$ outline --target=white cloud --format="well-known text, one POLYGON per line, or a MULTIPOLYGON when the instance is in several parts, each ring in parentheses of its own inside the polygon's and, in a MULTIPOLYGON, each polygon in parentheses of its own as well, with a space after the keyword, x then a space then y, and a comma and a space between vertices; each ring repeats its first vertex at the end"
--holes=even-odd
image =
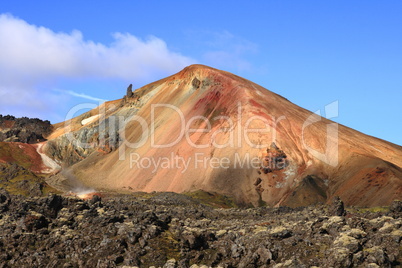
MULTIPOLYGON (((128 33, 113 33, 114 42, 107 44, 98 43, 85 39, 80 31, 75 30, 70 33, 55 32, 50 29, 33 25, 26 22, 9 14, 0 14, 0 114, 8 107, 21 105, 21 109, 40 107, 46 107, 49 98, 55 94, 49 89, 55 86, 47 85, 59 79, 117 79, 133 81, 137 80, 145 81, 157 74, 171 74, 194 62, 191 58, 182 55, 171 51, 163 40, 152 36, 144 40, 128 33), (37 98, 39 91, 41 98, 37 98)), ((102 96, 91 97, 92 93, 86 92, 79 94, 64 92, 76 97, 101 99, 102 96)))
POLYGON ((47 28, 31 25, 22 20, 3 13, 0 17, 0 70, 5 70, 12 75, 22 75, 35 79, 44 76, 82 77, 93 76, 129 79, 137 79, 149 75, 149 71, 164 71, 171 72, 190 64, 194 60, 169 50, 165 42, 157 37, 152 37, 142 40, 130 34, 113 33, 114 43, 106 45, 83 39, 82 33, 76 30, 69 33, 56 33, 47 28))

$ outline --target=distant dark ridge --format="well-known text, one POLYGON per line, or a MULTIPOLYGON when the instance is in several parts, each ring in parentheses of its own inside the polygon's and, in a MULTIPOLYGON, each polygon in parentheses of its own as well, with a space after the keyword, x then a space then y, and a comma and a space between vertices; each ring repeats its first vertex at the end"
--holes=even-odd
POLYGON ((31 118, 25 117, 17 118, 11 115, 6 115, 4 116, 0 114, 0 141, 29 143, 31 144, 47 140, 44 138, 50 134, 53 128, 49 120, 43 120, 36 118, 31 118))

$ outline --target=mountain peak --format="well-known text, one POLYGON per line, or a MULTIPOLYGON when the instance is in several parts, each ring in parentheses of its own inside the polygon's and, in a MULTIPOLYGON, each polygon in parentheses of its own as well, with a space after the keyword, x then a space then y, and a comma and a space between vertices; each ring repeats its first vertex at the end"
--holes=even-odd
POLYGON ((191 71, 208 70, 219 70, 217 69, 206 65, 200 64, 193 64, 188 66, 187 66, 181 71, 191 71))
POLYGON ((95 188, 152 192, 159 191, 187 192, 197 190, 202 190, 236 197, 239 202, 258 204, 300 206, 329 201, 335 196, 340 196, 347 205, 386 205, 401 195, 402 189, 402 148, 334 123, 298 106, 250 81, 225 71, 198 64, 186 67, 178 73, 135 90, 132 96, 130 87, 127 92, 131 97, 123 99, 123 105, 107 104, 105 119, 108 125, 118 122, 114 116, 136 119, 126 125, 113 128, 97 127, 96 109, 72 120, 78 128, 74 129, 74 137, 80 137, 80 144, 89 144, 89 148, 74 147, 76 143, 69 143, 67 148, 65 136, 59 136, 50 141, 52 150, 49 154, 60 157, 59 162, 73 164, 71 168, 86 185, 95 188), (102 142, 98 137, 107 137, 102 142), (97 133, 102 130, 108 133, 97 133))
POLYGON ((225 76, 228 79, 239 79, 245 81, 252 82, 247 80, 232 73, 211 67, 206 65, 198 64, 194 64, 186 67, 179 72, 171 76, 172 78, 177 79, 183 79, 192 78, 193 76, 197 76, 198 80, 199 78, 216 77, 221 77, 222 80, 225 76))

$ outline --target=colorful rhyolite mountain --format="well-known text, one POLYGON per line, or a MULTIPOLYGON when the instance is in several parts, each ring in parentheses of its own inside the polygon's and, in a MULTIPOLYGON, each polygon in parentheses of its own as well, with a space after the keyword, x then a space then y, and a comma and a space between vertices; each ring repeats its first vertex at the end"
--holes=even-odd
MULTIPOLYGON (((389 204, 392 200, 401 198, 402 188, 402 147, 364 134, 333 122, 294 104, 282 97, 252 82, 227 72, 200 65, 192 65, 176 74, 143 87, 131 92, 131 86, 123 99, 104 103, 98 108, 54 126, 54 130, 42 150, 52 159, 86 185, 97 190, 130 191, 162 191, 185 192, 200 190, 236 197, 236 201, 255 204, 300 206, 330 201, 334 196, 339 196, 348 205, 376 206, 389 204)), ((325 107, 325 114, 329 116, 336 115, 337 108, 335 103, 325 107)), ((64 179, 62 171, 48 181, 60 184, 64 179)))

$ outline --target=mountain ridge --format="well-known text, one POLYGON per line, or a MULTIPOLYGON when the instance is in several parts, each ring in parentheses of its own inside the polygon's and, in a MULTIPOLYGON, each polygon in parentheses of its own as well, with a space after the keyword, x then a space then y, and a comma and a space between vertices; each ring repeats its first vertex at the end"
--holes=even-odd
MULTIPOLYGON (((308 205, 310 201, 303 192, 303 185, 322 185, 312 196, 325 192, 326 202, 336 195, 340 195, 346 204, 367 205, 388 204, 399 197, 402 191, 401 177, 402 147, 364 134, 326 119, 297 106, 285 98, 239 76, 202 65, 192 65, 175 74, 142 87, 122 99, 102 104, 99 108, 55 126, 55 130, 45 148, 49 156, 69 165, 79 179, 91 187, 101 190, 158 191, 184 192, 198 190, 212 191, 235 197, 238 201, 256 204, 263 202, 270 205, 308 205), (262 160, 268 156, 268 163, 275 163, 270 157, 269 147, 273 144, 285 153, 288 163, 285 168, 261 171, 261 167, 234 168, 236 157, 262 160), (183 166, 172 168, 168 163, 180 158, 193 161, 198 154, 214 159, 228 159, 230 166, 223 168, 212 168, 207 165, 196 169, 195 162, 183 172, 183 166), (160 161, 172 155, 165 167, 147 167, 129 165, 133 155, 140 161, 160 161), (72 126, 73 137, 93 145, 87 148, 71 145, 62 126, 72 126), (131 146, 142 138, 147 139, 138 149, 131 146), (129 121, 123 127, 117 125, 118 118, 129 121), (62 158, 66 156, 79 155, 71 161, 62 158), (144 135, 143 125, 152 129, 144 135), (100 136, 106 137, 101 147, 100 136), (127 118, 142 118, 141 122, 127 118), (102 132, 101 124, 105 125, 105 133, 102 132), (384 172, 375 173, 376 167, 384 172), (169 148, 159 148, 173 143, 169 148), (265 127, 265 131, 253 131, 265 127), (306 177, 310 183, 303 183, 306 177), (188 128, 183 133, 183 126, 188 128)), ((330 113, 337 112, 336 104, 325 107, 330 113)))

